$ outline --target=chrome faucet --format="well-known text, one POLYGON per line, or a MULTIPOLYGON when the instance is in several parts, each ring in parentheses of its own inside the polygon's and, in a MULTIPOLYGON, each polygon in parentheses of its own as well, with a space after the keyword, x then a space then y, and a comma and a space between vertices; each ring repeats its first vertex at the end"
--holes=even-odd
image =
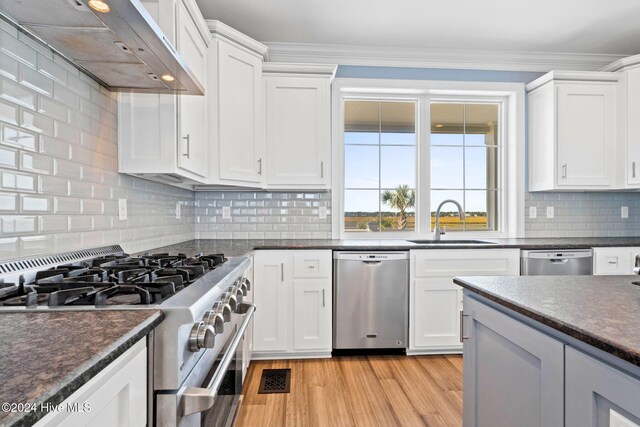
POLYGON ((436 210, 434 234, 434 240, 439 241, 441 236, 446 233, 446 228, 443 230, 440 229, 440 213, 442 206, 448 203, 452 203, 456 205, 459 211, 459 216, 460 220, 465 220, 465 215, 463 209, 459 202, 455 200, 451 199, 447 199, 442 201, 436 210))

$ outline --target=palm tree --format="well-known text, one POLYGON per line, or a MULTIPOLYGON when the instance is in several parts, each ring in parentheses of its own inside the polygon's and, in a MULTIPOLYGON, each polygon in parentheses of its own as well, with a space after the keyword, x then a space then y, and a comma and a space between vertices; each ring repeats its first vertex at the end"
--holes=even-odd
POLYGON ((407 209, 415 207, 415 190, 409 190, 408 185, 400 185, 394 190, 385 190, 382 194, 382 202, 388 205, 393 209, 397 209, 400 215, 398 219, 398 229, 405 229, 407 225, 407 209))

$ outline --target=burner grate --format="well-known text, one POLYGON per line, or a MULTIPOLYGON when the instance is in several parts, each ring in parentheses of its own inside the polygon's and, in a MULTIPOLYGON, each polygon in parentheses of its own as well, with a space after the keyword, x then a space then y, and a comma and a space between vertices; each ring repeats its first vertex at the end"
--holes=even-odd
POLYGON ((258 394, 283 393, 290 393, 290 387, 291 369, 263 369, 258 394))

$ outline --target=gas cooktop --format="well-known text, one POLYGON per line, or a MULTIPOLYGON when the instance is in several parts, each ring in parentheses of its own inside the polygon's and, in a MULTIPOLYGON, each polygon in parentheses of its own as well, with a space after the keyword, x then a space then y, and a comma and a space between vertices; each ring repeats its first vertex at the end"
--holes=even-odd
POLYGON ((55 307, 82 306, 104 307, 109 306, 152 305, 159 304, 192 284, 198 279, 227 261, 223 254, 199 254, 193 257, 182 254, 159 253, 136 256, 122 254, 111 254, 59 265, 36 271, 31 280, 21 276, 17 283, 0 283, 0 307, 25 307, 29 308, 41 306, 55 307))

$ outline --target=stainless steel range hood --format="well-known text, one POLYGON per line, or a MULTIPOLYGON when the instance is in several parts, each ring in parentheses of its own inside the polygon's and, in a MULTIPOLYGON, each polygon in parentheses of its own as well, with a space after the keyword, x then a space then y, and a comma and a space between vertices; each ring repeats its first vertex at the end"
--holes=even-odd
POLYGON ((204 88, 146 10, 139 0, 104 0, 111 10, 107 13, 94 12, 88 5, 89 0, 47 0, 43 1, 21 0, 0 0, 0 13, 48 45, 91 75, 109 89, 115 91, 135 91, 157 93, 177 93, 193 95, 204 95, 204 88))

